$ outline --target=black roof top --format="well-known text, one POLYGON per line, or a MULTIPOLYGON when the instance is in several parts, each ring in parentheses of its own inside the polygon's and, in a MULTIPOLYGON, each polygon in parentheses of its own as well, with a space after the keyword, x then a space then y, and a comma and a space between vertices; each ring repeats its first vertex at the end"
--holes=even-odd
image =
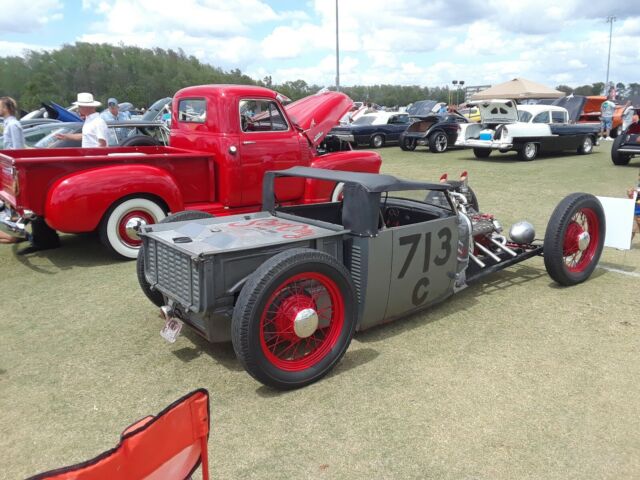
POLYGON ((438 190, 443 191, 452 188, 448 183, 435 183, 419 182, 399 179, 392 175, 365 173, 304 167, 299 166, 284 170, 267 172, 266 176, 289 176, 311 178, 338 182, 359 184, 367 191, 372 193, 377 192, 419 190, 438 190))

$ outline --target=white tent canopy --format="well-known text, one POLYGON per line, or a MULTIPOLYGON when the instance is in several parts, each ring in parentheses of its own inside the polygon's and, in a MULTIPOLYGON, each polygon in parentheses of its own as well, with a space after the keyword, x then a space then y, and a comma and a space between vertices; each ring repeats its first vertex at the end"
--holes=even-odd
POLYGON ((471 96, 470 100, 481 100, 501 98, 510 99, 551 98, 557 98, 565 96, 565 93, 545 86, 541 84, 522 78, 518 78, 493 86, 485 90, 478 92, 471 96))

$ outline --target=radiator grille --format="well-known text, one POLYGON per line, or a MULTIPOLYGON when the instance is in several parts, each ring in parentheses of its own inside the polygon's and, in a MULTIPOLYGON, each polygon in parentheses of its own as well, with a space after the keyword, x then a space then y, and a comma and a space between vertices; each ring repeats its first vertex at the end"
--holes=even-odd
POLYGON ((359 304, 361 301, 361 293, 362 271, 362 262, 361 247, 354 245, 351 252, 351 263, 350 270, 353 281, 356 288, 357 297, 359 304))
POLYGON ((200 291, 199 272, 196 264, 192 262, 189 256, 159 242, 151 240, 148 243, 148 255, 146 265, 148 277, 155 278, 159 287, 186 306, 198 306, 200 299, 200 291))

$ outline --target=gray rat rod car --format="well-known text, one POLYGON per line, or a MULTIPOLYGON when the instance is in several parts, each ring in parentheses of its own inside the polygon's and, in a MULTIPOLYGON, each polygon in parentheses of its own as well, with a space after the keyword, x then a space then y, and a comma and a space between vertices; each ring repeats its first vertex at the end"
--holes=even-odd
POLYGON ((543 253, 547 273, 561 285, 574 285, 587 279, 595 268, 603 248, 605 220, 601 204, 592 194, 573 193, 559 203, 548 222, 544 243, 535 240, 533 227, 527 222, 519 222, 510 229, 510 240, 501 234, 502 228, 492 215, 480 213, 475 196, 465 181, 438 183, 409 182, 391 176, 297 167, 282 171, 268 172, 263 179, 263 212, 205 219, 202 212, 181 212, 159 224, 141 227, 140 234, 145 248, 138 258, 138 277, 144 293, 160 307, 166 321, 162 335, 173 342, 185 322, 210 342, 230 341, 243 367, 260 382, 276 388, 289 389, 304 386, 321 378, 342 358, 356 330, 363 330, 406 315, 442 301, 483 276, 543 253), (344 184, 344 198, 339 202, 280 206, 274 194, 274 183, 304 181, 304 177, 344 184))

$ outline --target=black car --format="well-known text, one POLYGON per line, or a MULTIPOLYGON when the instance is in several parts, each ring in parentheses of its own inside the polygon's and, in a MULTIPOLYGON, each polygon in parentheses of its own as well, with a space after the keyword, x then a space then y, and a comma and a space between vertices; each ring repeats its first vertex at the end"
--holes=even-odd
POLYGON ((460 129, 459 125, 465 123, 469 123, 468 119, 457 113, 449 113, 442 115, 431 115, 413 123, 399 138, 399 144, 401 149, 407 151, 412 151, 419 145, 428 146, 429 150, 434 153, 441 153, 446 151, 450 145, 455 144, 460 129))
POLYGON ((401 135, 413 121, 410 115, 406 113, 390 112, 377 112, 363 115, 350 124, 335 127, 330 131, 325 140, 325 146, 328 151, 343 150, 345 145, 354 147, 359 146, 368 146, 374 148, 379 148, 389 144, 393 144, 398 142, 401 135))
MULTIPOLYGON (((613 143, 611 153, 611 158, 613 163, 620 166, 627 165, 633 157, 640 156, 640 122, 635 122, 628 127, 623 133, 616 137, 613 143)), ((636 108, 636 113, 640 110, 636 108)))

